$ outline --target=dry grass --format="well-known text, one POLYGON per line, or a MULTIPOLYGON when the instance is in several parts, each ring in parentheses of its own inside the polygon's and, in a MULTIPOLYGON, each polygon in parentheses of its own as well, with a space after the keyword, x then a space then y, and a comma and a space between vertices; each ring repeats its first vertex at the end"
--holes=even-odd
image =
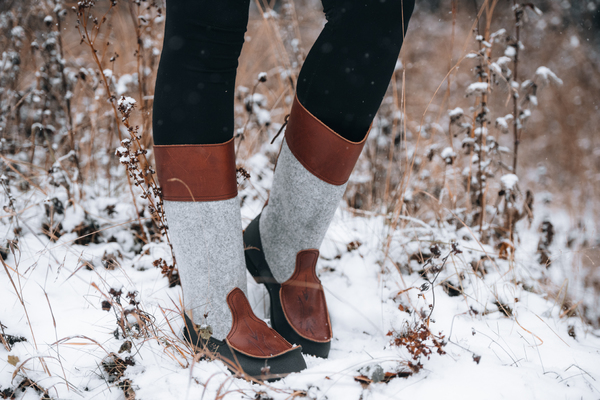
MULTIPOLYGON (((596 102, 600 87, 596 48, 580 38, 574 27, 553 23, 566 12, 549 2, 542 17, 529 12, 520 34, 524 47, 518 66, 520 81, 533 77, 538 66, 548 66, 565 83, 561 86, 539 84, 538 108, 531 107, 531 116, 522 128, 518 162, 519 188, 499 195, 501 175, 511 172, 514 138, 497 130, 493 121, 514 111, 509 87, 501 77, 484 96, 465 97, 465 89, 476 80, 476 60, 464 57, 482 46, 474 37, 479 34, 489 41, 489 35, 504 27, 511 36, 515 30, 513 13, 507 3, 485 0, 477 12, 454 1, 444 4, 436 14, 416 11, 401 56, 402 68, 398 68, 374 125, 374 131, 345 194, 349 206, 359 213, 388 215, 391 228, 401 228, 407 219, 468 226, 481 242, 494 244, 500 258, 512 258, 519 241, 513 235, 515 220, 532 218, 525 194, 527 190, 551 202, 548 208, 565 209, 572 218, 575 239, 566 246, 575 253, 573 269, 580 271, 584 285, 600 297, 598 226, 600 187, 600 145, 596 133, 600 120, 596 102), (486 126, 504 152, 481 154, 479 160, 491 163, 486 184, 478 187, 471 178, 483 174, 463 145, 465 136, 475 139, 474 128, 486 126), (471 132, 452 124, 447 111, 462 107, 471 132), (479 125, 475 118, 484 101, 489 109, 487 120, 479 125), (455 152, 449 159, 441 157, 443 149, 449 147, 455 152), (521 211, 510 215, 511 207, 521 211)), ((151 2, 121 2, 113 8, 107 0, 80 10, 79 25, 72 0, 63 2, 64 13, 55 11, 53 2, 17 1, 2 9, 0 47, 4 51, 0 66, 0 125, 2 140, 0 151, 5 197, 3 224, 12 224, 14 234, 0 242, 3 251, 8 252, 22 233, 19 216, 32 205, 24 199, 17 207, 14 198, 27 198, 31 192, 46 195, 48 185, 66 188, 68 203, 47 205, 45 235, 54 240, 65 232, 52 220, 61 207, 83 206, 87 197, 100 194, 110 196, 127 191, 141 213, 129 225, 141 245, 166 239, 161 225, 164 217, 149 174, 140 175, 137 183, 151 194, 142 199, 133 179, 123 179, 126 174, 114 153, 122 138, 139 135, 132 145, 132 151, 151 150, 151 111, 154 80, 162 41, 162 9, 151 2), (117 99, 123 94, 137 99, 136 108, 125 121, 117 111, 117 99)), ((276 136, 289 110, 299 67, 324 21, 313 1, 299 2, 283 1, 276 15, 265 0, 255 0, 238 74, 235 113, 239 164, 243 167, 248 158, 262 150, 274 161, 279 147, 266 145, 276 136), (270 118, 268 125, 257 114, 266 109, 270 118), (258 73, 267 72, 267 82, 258 82, 258 73)), ((125 311, 108 288, 97 288, 117 314, 123 336, 138 335, 168 343, 165 351, 183 365, 189 352, 182 343, 168 342, 175 334, 170 326, 157 328, 143 310, 136 313, 137 331, 128 325, 125 311)), ((83 244, 100 238, 92 223, 78 231, 83 244)), ((150 151, 148 162, 142 156, 135 163, 134 173, 145 172, 152 163, 150 151)), ((577 305, 569 305, 564 289, 555 294, 569 314, 577 305)), ((505 45, 494 44, 488 55, 493 61, 503 54, 505 45)), ((597 313, 584 307, 581 315, 600 326, 597 313)), ((179 307, 175 305, 163 313, 176 316, 179 307)), ((19 273, 3 263, 8 276, 19 273)), ((106 352, 108 362, 118 356, 106 352)))

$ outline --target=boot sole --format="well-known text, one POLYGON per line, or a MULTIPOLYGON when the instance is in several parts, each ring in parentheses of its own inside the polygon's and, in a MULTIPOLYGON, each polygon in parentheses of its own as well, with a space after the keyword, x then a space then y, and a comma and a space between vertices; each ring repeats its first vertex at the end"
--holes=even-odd
POLYGON ((283 378, 291 373, 300 372, 306 368, 306 364, 301 353, 301 348, 298 347, 283 354, 268 358, 263 358, 253 357, 242 353, 234 349, 225 341, 217 340, 211 337, 207 340, 201 339, 193 328, 193 323, 189 317, 185 315, 185 324, 183 334, 184 339, 191 345, 195 352, 200 353, 205 353, 207 357, 223 361, 229 370, 234 374, 248 380, 256 380, 270 382, 276 381, 283 378))

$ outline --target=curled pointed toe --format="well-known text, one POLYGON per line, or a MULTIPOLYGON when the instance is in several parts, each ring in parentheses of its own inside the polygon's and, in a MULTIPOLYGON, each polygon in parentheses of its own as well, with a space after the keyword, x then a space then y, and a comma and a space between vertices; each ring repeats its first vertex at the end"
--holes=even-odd
POLYGON ((293 346, 278 333, 257 317, 252 311, 249 303, 243 292, 239 288, 235 288, 227 295, 227 302, 233 317, 232 329, 224 340, 218 340, 208 335, 185 314, 184 338, 196 352, 204 354, 206 357, 223 361, 231 372, 245 379, 267 381, 275 381, 295 372, 299 372, 305 369, 306 365, 299 346, 293 346))

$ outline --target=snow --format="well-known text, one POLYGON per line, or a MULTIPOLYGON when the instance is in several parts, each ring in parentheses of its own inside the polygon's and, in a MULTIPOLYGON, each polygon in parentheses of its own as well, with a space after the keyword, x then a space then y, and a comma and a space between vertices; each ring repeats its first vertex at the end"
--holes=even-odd
POLYGON ((496 63, 501 66, 505 66, 511 62, 512 62, 512 59, 508 57, 504 56, 501 57, 500 56, 496 62, 496 63))
POLYGON ((456 157, 456 153, 454 151, 451 147, 447 147, 445 148, 444 148, 440 154, 440 155, 444 160, 451 159, 455 157, 456 157))
POLYGON ((11 35, 14 37, 21 38, 21 39, 25 37, 25 31, 23 27, 19 26, 16 26, 11 29, 11 35))
POLYGON ((506 190, 514 190, 519 180, 519 178, 514 174, 506 174, 501 177, 501 180, 502 188, 506 190))
POLYGON ((497 31, 493 33, 490 35, 490 39, 493 41, 494 40, 498 41, 499 39, 504 38, 507 36, 507 32, 506 29, 502 28, 497 31))
POLYGON ((488 132, 488 131, 486 127, 477 127, 474 131, 475 136, 482 136, 480 135, 486 136, 488 132))
POLYGON ((486 82, 474 82, 469 85, 466 90, 466 95, 468 96, 474 94, 479 95, 487 92, 488 88, 488 83, 486 82))
POLYGON ((123 109, 124 114, 128 113, 133 109, 135 104, 136 104, 136 100, 131 97, 126 96, 122 96, 118 101, 118 106, 123 109))
POLYGON ((547 84, 550 82, 560 85, 562 85, 563 81, 552 71, 548 68, 544 66, 540 66, 536 71, 535 76, 540 79, 543 83, 547 84))
POLYGON ((271 114, 268 110, 257 107, 255 109, 256 116, 257 114, 257 119, 260 125, 264 125, 272 123, 271 122, 271 114))
POLYGON ((509 129, 508 123, 513 119, 512 115, 510 114, 504 117, 500 117, 496 118, 496 127, 497 127, 504 133, 508 133, 509 129))
POLYGON ((574 48, 578 48, 580 45, 580 41, 577 35, 572 35, 569 40, 570 45, 574 48))
POLYGON ((490 66, 490 70, 497 74, 502 75, 502 68, 498 65, 500 64, 495 63, 491 63, 490 66))
POLYGON ((504 53, 506 57, 511 58, 516 56, 516 48, 512 46, 508 46, 505 50, 505 53, 504 53))
MULTIPOLYGON (((325 289, 334 335, 329 359, 306 356, 307 370, 268 385, 253 384, 233 377, 219 361, 195 360, 181 337, 181 287, 172 287, 152 263, 160 258, 171 263, 170 250, 166 242, 147 243, 136 250, 137 236, 128 226, 136 216, 126 188, 110 196, 89 196, 78 204, 70 204, 64 187, 49 187, 47 192, 17 197, 21 220, 33 229, 20 236, 17 253, 7 255, 0 282, 0 316, 6 334, 25 337, 27 341, 13 344, 11 351, 0 345, 0 359, 18 357, 17 367, 6 362, 0 364, 0 388, 10 388, 24 375, 48 389, 52 398, 123 399, 123 393, 109 378, 101 366, 110 354, 133 357, 135 364, 124 371, 139 399, 275 399, 446 399, 597 399, 600 394, 600 332, 594 332, 577 317, 565 316, 560 303, 549 295, 548 284, 565 279, 565 267, 548 270, 537 263, 538 224, 517 226, 523 244, 517 248, 514 262, 497 258, 497 250, 478 241, 476 231, 441 220, 431 224, 409 215, 360 214, 342 204, 324 240, 317 269, 325 289), (421 315, 430 311, 433 306, 429 330, 444 337, 446 354, 420 358, 424 369, 405 378, 399 378, 363 386, 353 378, 363 373, 408 371, 409 350, 392 344, 393 337, 421 320, 421 315), (436 243, 444 256, 449 253, 454 242, 463 253, 450 256, 432 290, 419 290, 425 282, 420 271, 424 266, 412 256, 431 253, 429 247, 436 243), (38 230, 44 215, 44 199, 59 199, 65 207, 63 215, 54 214, 66 233, 53 243, 38 230), (135 324, 144 315, 150 328, 147 334, 138 334, 134 327, 125 339, 117 333, 123 310, 136 310, 124 300, 127 292, 135 292, 141 312, 123 319, 135 324), (86 245, 73 243, 79 235, 73 230, 87 219, 95 219, 102 229, 103 241, 86 245), (115 302, 109 312, 101 307, 111 288, 123 292, 121 309, 115 302), (443 287, 447 282, 462 292, 452 297, 443 287), (114 269, 105 268, 104 256, 114 255, 114 269), (132 341, 131 352, 117 353, 126 340, 132 341), (499 301, 512 309, 507 317, 495 303, 499 301)), ((261 211, 272 181, 272 166, 269 157, 259 152, 244 163, 253 178, 240 190, 244 226, 261 211)), ((248 277, 248 296, 259 318, 268 319, 266 290, 248 277)), ((519 179, 511 173, 502 177, 503 188, 514 188, 519 179)), ((12 238, 14 226, 5 219, 0 224, 3 237, 12 238)), ((101 181, 95 188, 85 188, 88 193, 109 193, 101 181)), ((404 194, 405 202, 419 194, 409 189, 404 194)), ((441 150, 442 157, 453 156, 451 147, 441 150)), ((32 389, 16 398, 34 398, 32 389)), ((536 203, 537 214, 544 215, 543 204, 536 203)))
POLYGON ((134 104, 136 104, 136 100, 130 97, 122 96, 118 101, 118 105, 120 106, 124 106, 128 108, 133 107, 134 104))
POLYGON ((124 74, 119 77, 119 78, 115 86, 115 91, 118 96, 120 96, 124 94, 129 90, 128 85, 130 85, 136 83, 137 78, 130 74, 124 74))
POLYGON ((452 118, 453 117, 457 117, 455 118, 462 116, 464 113, 463 109, 459 107, 457 107, 453 109, 448 111, 448 115, 452 118))

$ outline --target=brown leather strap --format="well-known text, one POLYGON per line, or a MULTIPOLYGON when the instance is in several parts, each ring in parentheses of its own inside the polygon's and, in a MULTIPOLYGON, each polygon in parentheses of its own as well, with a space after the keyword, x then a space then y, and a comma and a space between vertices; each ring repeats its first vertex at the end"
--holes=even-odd
POLYGON ((285 316, 292 328, 302 337, 316 342, 325 343, 330 341, 332 337, 332 330, 324 293, 321 283, 316 274, 316 265, 320 251, 314 249, 307 249, 297 253, 295 270, 291 278, 281 285, 280 294, 281 305, 285 316))
POLYGON ((309 112, 295 97, 285 135, 286 142, 291 151, 301 164, 309 171, 322 180, 333 185, 341 185, 347 182, 365 143, 367 136, 360 142, 352 142, 344 138, 329 128, 309 112))
POLYGON ((235 288, 227 295, 227 303, 233 316, 232 328, 226 339, 230 346, 241 353, 251 356, 261 358, 268 358, 285 353, 295 348, 278 333, 261 320, 254 314, 248 301, 241 289, 235 288))
POLYGON ((154 146, 154 150, 158 180, 163 192, 163 199, 173 201, 207 201, 226 200, 237 196, 237 187, 234 138, 223 144, 195 145, 160 145, 154 146))

